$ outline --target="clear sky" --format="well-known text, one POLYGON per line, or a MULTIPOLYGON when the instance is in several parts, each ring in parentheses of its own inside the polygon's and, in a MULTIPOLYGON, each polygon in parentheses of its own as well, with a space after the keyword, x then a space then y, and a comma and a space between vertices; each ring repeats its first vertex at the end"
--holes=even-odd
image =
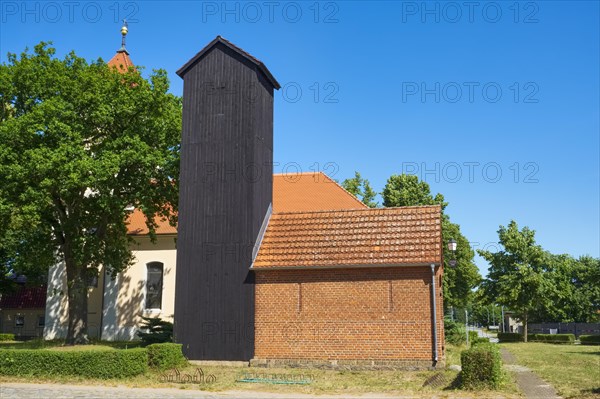
MULTIPOLYGON (((399 2, 347 1, 317 2, 271 1, 241 2, 83 1, 29 2, 1 0, 0 62, 6 62, 6 52, 18 52, 43 40, 53 42, 60 57, 70 50, 87 59, 110 59, 120 46, 121 19, 129 19, 127 47, 135 64, 145 66, 147 73, 156 67, 168 70, 174 94, 182 94, 182 82, 174 72, 218 34, 262 60, 282 85, 275 102, 275 173, 320 170, 341 181, 359 170, 379 192, 390 175, 411 171, 429 183, 433 192, 442 192, 450 204, 447 211, 475 248, 495 248, 498 227, 513 219, 536 230, 538 243, 552 252, 600 256, 600 182, 599 3, 595 1, 570 2, 548 1, 399 2)), ((478 264, 484 275, 488 266, 479 258, 478 264)))

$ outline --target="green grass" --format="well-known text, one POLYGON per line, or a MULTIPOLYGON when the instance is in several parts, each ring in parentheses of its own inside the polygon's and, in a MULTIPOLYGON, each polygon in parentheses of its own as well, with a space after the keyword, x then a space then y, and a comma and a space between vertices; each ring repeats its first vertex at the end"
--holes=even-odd
POLYGON ((506 343, 501 345, 512 353, 516 357, 519 364, 530 368, 538 375, 556 388, 561 396, 565 398, 581 399, 588 398, 600 398, 600 348, 596 346, 570 345, 557 345, 545 343, 506 343))
MULTIPOLYGON (((302 393, 311 394, 337 394, 341 395, 382 394, 420 398, 436 397, 441 398, 454 397, 477 398, 519 398, 514 386, 509 384, 498 391, 468 392, 455 388, 459 373, 451 370, 433 371, 407 371, 389 370, 367 371, 346 371, 288 368, 261 368, 210 366, 201 367, 205 375, 212 374, 216 377, 216 382, 209 384, 184 384, 160 381, 160 372, 151 371, 139 376, 116 380, 92 380, 79 377, 59 376, 36 378, 36 382, 45 383, 100 385, 138 387, 166 387, 192 390, 198 389, 216 392, 223 391, 238 391, 271 392, 294 394, 302 393), (261 383, 247 383, 237 382, 244 372, 272 374, 311 374, 315 381, 309 385, 280 385, 261 383), (443 373, 446 384, 437 388, 423 387, 424 381, 438 373, 443 373)), ((59 341, 42 343, 31 341, 23 343, 0 344, 0 348, 11 347, 15 349, 36 347, 51 350, 112 350, 130 348, 133 343, 104 343, 93 345, 69 347, 59 341)), ((447 364, 460 364, 460 351, 465 348, 448 345, 447 350, 447 364)), ((0 376, 0 382, 31 382, 27 378, 0 376)), ((197 366, 190 365, 181 369, 182 373, 193 374, 197 366)))

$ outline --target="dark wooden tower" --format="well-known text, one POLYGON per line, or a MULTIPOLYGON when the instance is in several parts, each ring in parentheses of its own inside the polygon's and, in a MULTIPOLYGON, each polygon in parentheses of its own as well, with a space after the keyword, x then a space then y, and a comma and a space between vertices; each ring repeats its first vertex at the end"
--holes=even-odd
POLYGON ((219 36, 176 72, 184 81, 179 210, 175 306, 175 340, 183 345, 183 351, 189 359, 224 360, 250 360, 254 354, 254 279, 249 271, 263 224, 270 214, 272 197, 273 94, 280 86, 263 63, 219 36))

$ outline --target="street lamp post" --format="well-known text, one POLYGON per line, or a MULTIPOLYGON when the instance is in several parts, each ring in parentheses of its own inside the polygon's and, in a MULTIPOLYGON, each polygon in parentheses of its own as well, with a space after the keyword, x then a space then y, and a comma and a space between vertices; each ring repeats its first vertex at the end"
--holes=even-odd
POLYGON ((448 249, 452 252, 452 256, 453 255, 451 260, 449 260, 449 265, 454 268, 455 267, 457 262, 455 256, 455 252, 457 248, 457 243, 452 237, 448 242, 448 249))

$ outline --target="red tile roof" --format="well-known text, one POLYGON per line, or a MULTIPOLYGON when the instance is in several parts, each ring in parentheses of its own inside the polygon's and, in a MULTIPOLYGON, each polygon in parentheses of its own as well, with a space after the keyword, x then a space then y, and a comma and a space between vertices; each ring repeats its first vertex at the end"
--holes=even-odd
POLYGON ((134 66, 129 56, 126 52, 121 52, 116 53, 113 57, 107 64, 108 66, 117 67, 118 71, 123 73, 127 71, 130 67, 134 67, 134 66))
POLYGON ((46 300, 46 286, 39 286, 37 287, 20 287, 15 293, 3 294, 0 300, 0 309, 26 309, 45 308, 46 300))
MULTIPOLYGON (((273 212, 316 211, 327 209, 363 209, 367 208, 364 204, 334 181, 322 172, 317 173, 285 174, 274 174, 273 179, 273 212)), ((128 235, 144 235, 148 234, 145 217, 140 210, 136 210, 129 216, 128 235)), ((169 222, 160 218, 154 218, 157 225, 156 234, 177 234, 176 227, 170 226, 169 222)))
MULTIPOLYGON (((146 225, 146 218, 142 211, 136 208, 129 216, 128 221, 128 235, 149 235, 149 230, 146 225)), ((162 217, 155 217, 154 221, 157 225, 156 234, 177 234, 177 228, 170 225, 169 221, 162 217)))
POLYGON ((283 213, 272 215, 258 254, 253 265, 253 269, 341 267, 355 266, 410 265, 441 264, 441 208, 437 206, 419 206, 413 207, 283 213))
POLYGON ((320 172, 316 173, 284 174, 275 174, 273 181, 273 212, 318 211, 329 209, 363 209, 367 207, 353 195, 348 192, 324 173, 320 172))

